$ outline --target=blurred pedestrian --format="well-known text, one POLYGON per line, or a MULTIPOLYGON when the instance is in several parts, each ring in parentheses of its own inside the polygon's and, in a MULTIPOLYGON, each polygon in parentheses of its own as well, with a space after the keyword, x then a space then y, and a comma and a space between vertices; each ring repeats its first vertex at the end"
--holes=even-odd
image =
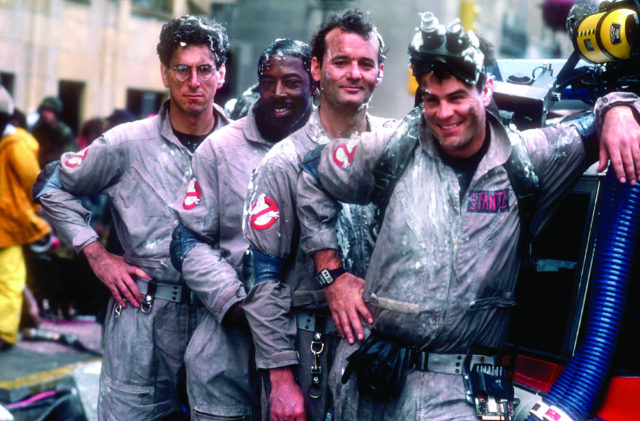
POLYGON ((0 216, 0 288, 0 349, 5 349, 16 343, 23 301, 23 292, 26 280, 26 267, 22 246, 31 243, 48 236, 50 232, 50 228, 46 221, 36 214, 36 208, 31 199, 31 189, 40 170, 37 159, 38 143, 29 133, 9 123, 14 111, 13 101, 10 95, 4 88, 0 86, 0 216))
POLYGON ((136 116, 127 109, 114 109, 111 115, 107 117, 108 127, 107 125, 107 130, 112 128, 118 125, 136 120, 136 116))
POLYGON ((39 118, 32 131, 32 134, 37 140, 40 145, 39 158, 39 163, 42 168, 48 163, 59 159, 62 153, 75 150, 75 140, 72 129, 60 120, 63 108, 63 104, 60 98, 53 96, 47 96, 42 101, 38 108, 39 118))
POLYGON ((81 128, 80 133, 76 140, 77 149, 81 150, 89 145, 104 132, 107 130, 108 124, 108 120, 104 118, 100 117, 95 117, 84 122, 81 128))

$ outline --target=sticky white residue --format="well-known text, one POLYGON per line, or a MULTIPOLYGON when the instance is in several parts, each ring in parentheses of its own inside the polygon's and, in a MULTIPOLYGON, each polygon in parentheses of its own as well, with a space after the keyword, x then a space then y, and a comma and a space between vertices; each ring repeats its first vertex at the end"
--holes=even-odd
POLYGON ((154 249, 158 246, 159 242, 159 240, 157 239, 152 239, 154 240, 149 240, 142 244, 142 248, 145 249, 149 250, 154 249))
POLYGON ((563 131, 558 137, 556 142, 553 146, 554 155, 554 159, 559 159, 566 158, 567 154, 567 150, 573 143, 575 138, 570 134, 563 131))

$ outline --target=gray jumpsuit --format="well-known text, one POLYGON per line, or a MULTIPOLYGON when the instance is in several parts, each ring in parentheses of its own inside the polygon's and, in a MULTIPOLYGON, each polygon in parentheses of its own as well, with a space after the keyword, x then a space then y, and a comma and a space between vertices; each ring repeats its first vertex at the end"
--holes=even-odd
POLYGON ((243 257, 249 246, 242 234, 242 213, 251 174, 274 143, 265 140, 258 130, 252 109, 247 116, 210 135, 197 149, 192 159, 194 178, 189 185, 189 190, 176 207, 182 224, 199 237, 200 241, 184 255, 181 271, 187 284, 209 311, 196 330, 188 346, 186 360, 189 396, 194 419, 211 419, 207 416, 242 416, 259 418, 259 393, 253 358, 251 337, 236 327, 228 329, 220 324, 231 305, 244 299, 246 293, 242 282, 243 272, 243 257))
MULTIPOLYGON (((456 173, 441 160, 433 138, 422 118, 414 119, 411 133, 417 133, 420 142, 393 190, 372 256, 366 279, 364 297, 374 316, 373 329, 400 342, 413 344, 429 352, 448 354, 465 354, 472 345, 498 349, 504 344, 520 262, 518 250, 520 223, 517 200, 503 164, 510 155, 511 144, 505 129, 497 120, 488 117, 489 148, 479 164, 469 187, 461 198, 456 173)), ((341 341, 329 382, 335 396, 335 420, 342 420, 459 420, 476 419, 472 406, 466 404, 462 376, 428 371, 411 371, 399 397, 386 402, 376 401, 358 391, 356 374, 344 386, 340 380, 347 358, 358 346, 341 341)), ((540 190, 531 224, 535 234, 557 205, 559 199, 597 156, 596 136, 589 136, 586 145, 573 124, 565 123, 548 128, 520 132, 540 180, 540 190)), ((323 151, 318 170, 320 184, 337 201, 367 203, 373 190, 374 178, 372 173, 388 139, 388 133, 364 134, 358 144, 339 141, 332 143, 323 151), (332 159, 338 149, 346 149, 351 159, 344 165, 332 159)), ((301 246, 310 253, 325 248, 336 248, 335 240, 326 234, 327 221, 331 220, 335 207, 324 194, 318 194, 317 179, 304 173, 298 185, 300 214, 306 240, 301 246)))
MULTIPOLYGON (((330 317, 322 289, 314 278, 315 270, 313 260, 299 249, 299 227, 296 212, 296 185, 302 160, 309 151, 330 141, 322 126, 316 109, 305 126, 273 147, 259 166, 252 180, 244 216, 244 233, 250 244, 262 253, 282 261, 282 279, 268 279, 253 286, 244 302, 244 308, 250 323, 256 349, 256 362, 258 370, 297 365, 297 380, 307 400, 311 420, 324 420, 328 405, 326 379, 334 343, 338 337, 330 317), (308 394, 317 394, 311 388, 311 369, 312 359, 310 344, 319 317, 324 318, 324 328, 319 330, 326 334, 326 346, 320 357, 322 371, 319 398, 311 399, 308 394)), ((351 226, 347 230, 360 238, 343 239, 342 243, 352 246, 342 250, 347 262, 356 260, 361 266, 360 275, 364 275, 373 243, 373 211, 370 207, 348 206, 348 218, 342 217, 341 222, 351 226)), ((392 125, 394 121, 367 116, 370 130, 377 130, 386 125, 392 125)))
MULTIPOLYGON (((34 189, 34 195, 42 205, 45 217, 62 237, 79 252, 99 237, 89 224, 90 214, 80 205, 79 196, 103 193, 109 197, 113 212, 115 230, 123 248, 125 262, 141 268, 156 281, 165 284, 184 284, 170 260, 169 248, 172 232, 178 224, 177 216, 172 207, 191 177, 191 154, 174 135, 168 116, 169 101, 162 106, 158 116, 118 126, 106 133, 80 152, 63 154, 58 164, 43 171, 34 189)), ((101 375, 98 411, 100 420, 143 420, 160 419, 183 411, 176 393, 184 382, 184 355, 188 341, 204 311, 204 307, 190 305, 189 294, 184 292, 182 303, 155 298, 149 313, 145 313, 129 304, 120 311, 113 297, 109 302, 104 331, 105 346, 101 375)), ((216 130, 229 123, 221 109, 216 106, 216 130)), ((145 282, 137 281, 143 295, 149 285, 145 282)))

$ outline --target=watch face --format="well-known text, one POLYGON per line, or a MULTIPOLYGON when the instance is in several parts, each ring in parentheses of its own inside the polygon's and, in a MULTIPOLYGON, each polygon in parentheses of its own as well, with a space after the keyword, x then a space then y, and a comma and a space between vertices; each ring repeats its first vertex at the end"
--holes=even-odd
POLYGON ((321 286, 325 286, 330 284, 335 280, 327 269, 323 269, 323 270, 319 272, 316 276, 316 278, 318 282, 321 286))
POLYGON ((319 284, 323 287, 329 285, 334 282, 336 278, 346 272, 344 268, 340 266, 340 268, 330 270, 326 269, 321 270, 320 272, 316 274, 316 279, 319 284))

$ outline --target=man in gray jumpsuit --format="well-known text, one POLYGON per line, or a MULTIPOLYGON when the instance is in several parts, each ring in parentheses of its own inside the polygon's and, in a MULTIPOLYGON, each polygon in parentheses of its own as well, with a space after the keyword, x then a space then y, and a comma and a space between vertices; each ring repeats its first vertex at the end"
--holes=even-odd
MULTIPOLYGON (((335 420, 477 420, 475 409, 466 402, 462 371, 481 362, 495 366, 494 354, 504 343, 520 260, 518 242, 521 226, 519 202, 504 165, 512 151, 512 141, 525 147, 540 184, 530 230, 537 233, 561 196, 598 156, 598 132, 601 143, 601 170, 610 156, 621 179, 638 180, 640 128, 633 115, 640 109, 640 101, 633 95, 615 93, 600 100, 594 112, 567 123, 509 135, 497 118, 485 110, 492 98, 493 81, 486 75, 478 39, 471 33, 465 34, 458 22, 448 28, 464 48, 443 50, 445 41, 432 43, 419 32, 410 47, 411 64, 424 102, 404 119, 396 133, 363 134, 359 143, 338 139, 323 150, 316 169, 299 177, 298 194, 301 223, 310 239, 303 246, 311 253, 324 248, 339 248, 335 241, 323 234, 335 214, 335 204, 318 192, 319 185, 337 201, 368 203, 377 191, 379 161, 397 139, 416 145, 406 157, 406 166, 387 192, 388 202, 366 278, 364 298, 375 316, 370 335, 362 345, 341 341, 329 381, 335 397, 335 420), (382 361, 389 362, 388 356, 399 356, 398 370, 386 369, 382 361), (347 160, 335 160, 338 153, 347 155, 347 160), (383 368, 378 372, 371 372, 372 367, 383 368)), ((435 28, 444 36, 444 28, 432 22, 425 32, 435 28)))
POLYGON ((193 419, 212 419, 216 417, 239 417, 236 419, 259 419, 259 393, 252 351, 253 347, 246 319, 242 311, 242 301, 246 294, 243 283, 247 282, 244 256, 248 246, 242 232, 242 214, 251 174, 272 146, 286 136, 304 125, 312 111, 313 82, 310 75, 311 48, 305 43, 288 39, 279 39, 266 48, 258 62, 259 98, 252 106, 247 116, 230 124, 207 138, 196 151, 192 159, 193 177, 186 193, 176 207, 182 224, 176 229, 171 246, 172 258, 176 267, 181 268, 186 283, 209 311, 194 333, 186 352, 187 386, 193 419))
POLYGON ((96 275, 112 292, 105 323, 105 349, 101 374, 98 410, 100 420, 125 420, 177 419, 183 417, 184 356, 188 341, 205 309, 192 302, 190 291, 170 261, 169 248, 172 232, 179 223, 172 206, 191 177, 191 156, 195 147, 210 133, 228 123, 220 107, 214 104, 215 93, 224 82, 228 38, 224 27, 207 18, 185 16, 163 25, 157 49, 161 63, 161 77, 171 96, 155 117, 121 125, 107 132, 88 147, 77 153, 66 153, 43 170, 34 189, 34 196, 42 205, 46 217, 66 241, 85 256, 96 275), (125 256, 111 255, 103 248, 89 222, 91 216, 80 204, 78 197, 93 194, 107 194, 114 210, 114 226, 125 256))
MULTIPOLYGON (((383 69, 383 42, 376 29, 360 10, 348 10, 340 16, 331 16, 319 29, 312 39, 312 75, 320 89, 320 105, 312 114, 306 126, 274 146, 259 166, 253 178, 245 210, 244 232, 251 246, 253 259, 254 283, 243 303, 255 343, 257 368, 265 370, 264 383, 267 398, 265 419, 282 420, 324 420, 330 403, 326 383, 330 358, 338 337, 330 317, 322 288, 316 279, 312 260, 298 249, 299 228, 295 212, 296 200, 296 183, 300 169, 299 165, 307 152, 336 137, 348 137, 361 132, 378 129, 392 122, 367 114, 367 105, 375 88, 381 81, 383 69)), ((372 236, 373 212, 371 208, 349 207, 341 221, 355 235, 342 239, 352 247, 345 251, 345 260, 364 264, 360 271, 363 277, 373 241, 372 236)))

